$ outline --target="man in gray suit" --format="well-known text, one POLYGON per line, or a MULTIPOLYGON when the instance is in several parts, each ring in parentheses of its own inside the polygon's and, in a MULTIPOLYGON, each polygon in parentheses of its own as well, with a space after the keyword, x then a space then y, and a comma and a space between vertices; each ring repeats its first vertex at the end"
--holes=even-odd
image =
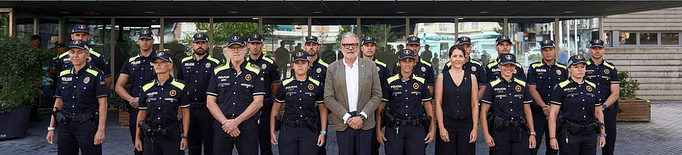
POLYGON ((373 61, 358 58, 359 48, 359 40, 355 34, 351 33, 343 34, 340 50, 344 54, 344 58, 336 61, 329 65, 326 74, 324 94, 324 101, 326 106, 331 112, 329 116, 329 120, 335 130, 336 130, 339 150, 339 155, 369 155, 370 151, 373 129, 375 126, 374 112, 380 103, 382 93, 377 70, 373 61))

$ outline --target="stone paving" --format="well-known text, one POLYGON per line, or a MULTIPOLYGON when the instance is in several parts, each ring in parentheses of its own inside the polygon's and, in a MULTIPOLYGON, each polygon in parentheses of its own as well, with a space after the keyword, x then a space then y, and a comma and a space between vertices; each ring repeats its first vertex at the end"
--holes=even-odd
MULTIPOLYGON (((655 155, 682 154, 682 112, 682 101, 652 101, 652 122, 618 122, 618 134, 615 154, 622 155, 637 155, 648 154, 655 155)), ((46 128, 48 124, 47 118, 39 122, 31 122, 27 137, 19 139, 0 140, 0 154, 5 155, 33 155, 56 154, 57 149, 55 144, 51 145, 45 142, 46 128)), ((110 111, 107 123, 106 134, 106 140, 103 146, 103 154, 109 155, 118 154, 132 154, 133 146, 126 126, 119 126, 117 122, 118 117, 116 111, 110 111)), ((328 138, 328 154, 333 155, 337 154, 338 149, 334 132, 330 130, 328 138)), ((477 154, 488 154, 488 150, 482 139, 482 132, 479 131, 479 138, 477 142, 477 154)), ((434 154, 434 143, 428 145, 426 152, 429 154, 434 154)), ((540 152, 544 151, 544 145, 542 143, 540 152)), ((273 152, 278 153, 276 147, 273 147, 273 152)), ((384 154, 382 147, 379 154, 384 154)), ((48 117, 48 115, 43 115, 42 118, 48 117)), ((601 154, 600 148, 597 154, 601 154)))

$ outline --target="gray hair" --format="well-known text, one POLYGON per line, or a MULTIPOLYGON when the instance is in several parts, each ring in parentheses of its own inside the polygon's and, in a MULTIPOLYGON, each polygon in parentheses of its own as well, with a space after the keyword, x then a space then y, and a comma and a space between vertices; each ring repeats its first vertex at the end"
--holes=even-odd
POLYGON ((360 43, 360 41, 357 35, 351 32, 346 32, 342 34, 342 38, 341 42, 342 42, 344 41, 346 37, 354 37, 356 39, 357 43, 360 43))

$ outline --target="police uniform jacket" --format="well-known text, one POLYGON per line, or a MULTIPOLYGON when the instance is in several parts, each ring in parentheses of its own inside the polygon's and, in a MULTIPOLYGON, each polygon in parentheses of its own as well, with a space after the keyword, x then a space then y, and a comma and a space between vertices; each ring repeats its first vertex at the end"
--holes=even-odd
POLYGON ((585 78, 590 81, 594 82, 596 85, 597 93, 596 93, 599 103, 604 103, 610 95, 612 93, 610 87, 611 84, 620 84, 620 80, 618 75, 616 67, 611 63, 605 60, 604 59, 600 65, 598 65, 590 59, 587 62, 585 78))
POLYGON ((153 70, 152 62, 152 58, 156 55, 156 51, 152 51, 149 55, 145 57, 140 53, 137 55, 128 59, 129 60, 125 62, 121 68, 120 73, 129 75, 129 78, 131 83, 130 87, 129 94, 134 97, 139 97, 142 95, 141 91, 143 85, 153 80, 155 76, 155 72, 153 70))
POLYGON ((314 118, 318 118, 317 111, 317 104, 323 104, 324 99, 323 94, 323 88, 319 86, 321 83, 313 78, 309 76, 306 80, 302 81, 299 80, 294 77, 282 81, 278 89, 275 101, 279 103, 285 103, 285 107, 284 118, 291 121, 305 121, 309 119, 315 119, 314 121, 318 121, 318 120, 314 118))
POLYGON ((597 85, 585 79, 583 83, 579 83, 571 79, 567 79, 569 80, 565 80, 559 84, 557 89, 553 92, 552 99, 550 103, 561 106, 560 110, 560 114, 570 122, 585 125, 592 123, 596 120, 595 115, 595 107, 602 106, 599 102, 595 93, 597 85))
MULTIPOLYGON (((536 89, 544 102, 548 104, 551 99, 552 92, 558 83, 567 79, 568 77, 568 72, 566 66, 555 61, 551 67, 543 61, 537 61, 539 62, 532 63, 528 71, 527 80, 530 85, 536 85, 536 89)), ((531 104, 531 107, 538 108, 540 107, 536 104, 531 104)))
POLYGON ((501 77, 488 83, 481 101, 483 103, 492 105, 491 108, 494 115, 500 117, 505 120, 515 120, 522 121, 525 115, 524 108, 524 104, 528 104, 532 102, 532 99, 529 92, 525 81, 514 77, 511 81, 507 81, 501 77))
POLYGON ((383 89, 383 95, 382 100, 387 102, 389 113, 395 117, 399 119, 415 119, 420 118, 424 112, 423 102, 427 102, 432 100, 432 98, 425 82, 426 82, 424 78, 415 75, 411 75, 408 80, 404 80, 401 74, 397 74, 387 79, 388 84, 388 88, 383 89))

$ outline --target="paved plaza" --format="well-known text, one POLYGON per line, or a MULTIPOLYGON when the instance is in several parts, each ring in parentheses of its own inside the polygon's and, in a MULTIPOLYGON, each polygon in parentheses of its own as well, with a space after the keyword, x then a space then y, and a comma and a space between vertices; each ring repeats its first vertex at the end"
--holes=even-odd
MULTIPOLYGON (((652 101, 652 122, 618 122, 618 134, 616 148, 616 154, 621 155, 636 155, 649 154, 653 155, 666 154, 682 154, 682 101, 652 101)), ((49 122, 47 120, 48 115, 42 115, 43 121, 39 122, 31 122, 27 137, 20 139, 0 140, 0 154, 7 155, 32 155, 55 154, 58 152, 55 144, 51 145, 45 142, 46 128, 49 122)), ((127 126, 119 126, 117 122, 118 117, 116 111, 110 111, 107 123, 106 132, 106 140, 102 147, 105 155, 132 154, 133 150, 133 145, 130 139, 127 126)), ((327 146, 329 155, 335 155, 338 150, 335 135, 332 129, 329 133, 327 146)), ((488 150, 483 141, 482 134, 479 130, 479 138, 477 142, 477 154, 487 154, 488 150)), ((427 154, 434 154, 434 143, 428 145, 427 150, 427 154)), ((541 152, 545 150, 544 145, 541 145, 541 152)), ((272 150, 277 154, 276 146, 272 150)), ((383 148, 381 148, 381 154, 383 154, 383 148)))

